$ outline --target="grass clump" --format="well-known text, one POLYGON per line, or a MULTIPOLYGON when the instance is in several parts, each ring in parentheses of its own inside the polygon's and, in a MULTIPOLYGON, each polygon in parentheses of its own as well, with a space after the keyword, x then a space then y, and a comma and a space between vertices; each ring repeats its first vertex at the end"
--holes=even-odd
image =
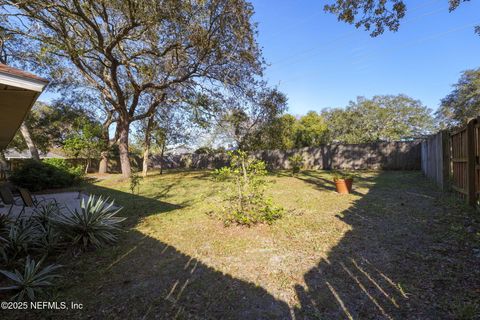
POLYGON ((247 153, 243 151, 236 151, 234 152, 229 152, 230 160, 230 166, 217 169, 214 173, 218 181, 224 184, 225 188, 221 190, 224 198, 223 214, 221 216, 226 226, 234 223, 249 226, 258 223, 271 223, 283 216, 284 209, 274 205, 272 200, 265 195, 268 184, 264 177, 267 173, 265 163, 261 161, 249 157, 247 153))

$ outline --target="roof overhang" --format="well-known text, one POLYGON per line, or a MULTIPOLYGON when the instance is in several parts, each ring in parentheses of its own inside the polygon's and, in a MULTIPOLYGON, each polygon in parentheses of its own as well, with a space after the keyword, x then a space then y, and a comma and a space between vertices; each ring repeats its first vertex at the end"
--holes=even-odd
POLYGON ((11 141, 38 97, 43 91, 47 85, 48 81, 29 73, 1 64, 0 65, 0 150, 5 148, 11 141))

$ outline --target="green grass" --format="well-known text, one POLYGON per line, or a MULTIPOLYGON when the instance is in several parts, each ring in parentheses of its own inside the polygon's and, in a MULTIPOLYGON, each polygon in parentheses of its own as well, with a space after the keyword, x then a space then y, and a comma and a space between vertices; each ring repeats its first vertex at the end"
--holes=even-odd
MULTIPOLYGON (((64 256, 60 258, 66 266, 65 279, 57 292, 59 300, 79 302, 85 306, 81 311, 65 311, 72 317, 114 318, 207 319, 286 319, 295 315, 296 319, 335 318, 443 318, 470 315, 477 309, 479 292, 478 260, 472 253, 474 248, 478 248, 478 223, 475 212, 437 190, 417 172, 364 172, 354 181, 354 194, 340 195, 336 193, 329 174, 321 171, 307 171, 293 177, 283 172, 270 176, 272 187, 269 193, 275 201, 286 209, 286 215, 272 225, 260 225, 252 227, 224 227, 222 222, 208 215, 220 208, 222 185, 211 178, 209 172, 172 172, 162 175, 154 173, 143 181, 138 195, 129 194, 129 183, 114 174, 85 187, 86 191, 109 196, 125 208, 120 214, 129 218, 124 222, 125 230, 116 246, 86 253, 78 257, 64 256), (471 225, 477 232, 465 232, 471 225)), ((42 311, 36 314, 42 316, 57 314, 42 311)))

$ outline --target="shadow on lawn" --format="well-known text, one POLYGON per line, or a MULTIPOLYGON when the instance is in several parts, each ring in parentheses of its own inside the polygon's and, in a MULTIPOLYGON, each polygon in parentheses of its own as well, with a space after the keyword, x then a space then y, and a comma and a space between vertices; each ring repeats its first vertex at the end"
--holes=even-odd
MULTIPOLYGON (((478 290, 480 282, 475 271, 475 259, 470 248, 461 243, 453 241, 447 230, 448 224, 441 222, 442 216, 449 214, 436 203, 441 194, 432 189, 432 185, 417 173, 384 172, 375 178, 374 184, 365 195, 337 217, 353 227, 318 265, 304 275, 305 286, 297 285, 296 290, 301 305, 295 310, 296 319, 324 318, 329 319, 404 319, 408 318, 427 319, 457 318, 478 300, 478 290)), ((462 212, 452 212, 461 216, 462 212)))
MULTIPOLYGON (((359 181, 372 184, 368 193, 337 217, 353 227, 320 264, 304 275, 305 284, 294 287, 301 304, 292 309, 284 302, 275 298, 261 287, 220 272, 158 240, 138 232, 133 228, 142 217, 156 213, 168 214, 188 204, 172 204, 153 199, 94 186, 92 192, 110 195, 131 214, 125 225, 132 228, 114 250, 113 256, 100 257, 93 252, 82 263, 88 268, 72 286, 78 285, 76 297, 85 297, 85 309, 79 313, 71 311, 74 317, 158 319, 310 319, 321 318, 332 319, 353 318, 357 319, 422 318, 434 319, 445 318, 444 300, 468 297, 467 290, 462 289, 469 280, 471 288, 478 280, 462 273, 469 266, 465 259, 468 255, 463 250, 448 256, 432 253, 432 245, 443 241, 433 237, 434 219, 439 218, 432 212, 434 197, 421 195, 430 187, 413 187, 406 188, 401 186, 417 184, 420 180, 417 173, 396 174, 393 178, 389 173, 382 173, 372 181, 359 181), (88 281, 90 271, 98 281, 88 281), (88 279, 81 285, 83 275, 88 279)), ((202 244, 198 244, 198 250, 202 250, 202 244)), ((83 270, 80 264, 76 270, 83 270)))
POLYGON ((83 318, 88 317, 114 319, 121 318, 140 319, 278 319, 289 317, 290 313, 287 304, 274 298, 264 289, 256 285, 217 271, 198 260, 161 241, 139 232, 134 229, 142 217, 153 214, 168 214, 189 204, 173 204, 116 190, 92 186, 90 193, 107 195, 115 199, 118 204, 124 207, 128 217, 124 224, 130 230, 121 239, 118 246, 114 249, 115 253, 102 258, 95 252, 89 253, 77 263, 75 274, 87 267, 86 275, 101 279, 97 281, 77 279, 75 298, 84 297, 86 301, 80 301, 86 306, 81 312, 71 311, 69 315, 75 318, 83 318))

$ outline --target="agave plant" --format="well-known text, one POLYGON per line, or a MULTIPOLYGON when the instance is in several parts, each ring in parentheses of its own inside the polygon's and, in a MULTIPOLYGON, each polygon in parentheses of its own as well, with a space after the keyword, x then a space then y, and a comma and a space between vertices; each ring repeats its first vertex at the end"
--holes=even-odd
POLYGON ((87 201, 82 198, 80 209, 63 213, 54 218, 55 222, 63 229, 66 237, 70 238, 74 245, 78 245, 85 249, 92 245, 96 247, 100 247, 107 243, 115 242, 117 239, 115 232, 120 229, 119 224, 126 219, 115 215, 123 208, 118 208, 114 206, 114 201, 110 202, 108 198, 104 198, 90 195, 87 201))
POLYGON ((0 288, 1 291, 13 291, 15 294, 10 298, 13 300, 24 301, 26 295, 31 301, 35 301, 35 295, 42 293, 45 287, 53 286, 52 280, 61 277, 53 272, 62 266, 58 265, 49 265, 42 269, 40 268, 43 261, 43 259, 37 263, 28 256, 27 257, 23 274, 20 271, 16 270, 12 272, 4 270, 0 270, 0 272, 9 279, 15 283, 10 286, 0 288))

